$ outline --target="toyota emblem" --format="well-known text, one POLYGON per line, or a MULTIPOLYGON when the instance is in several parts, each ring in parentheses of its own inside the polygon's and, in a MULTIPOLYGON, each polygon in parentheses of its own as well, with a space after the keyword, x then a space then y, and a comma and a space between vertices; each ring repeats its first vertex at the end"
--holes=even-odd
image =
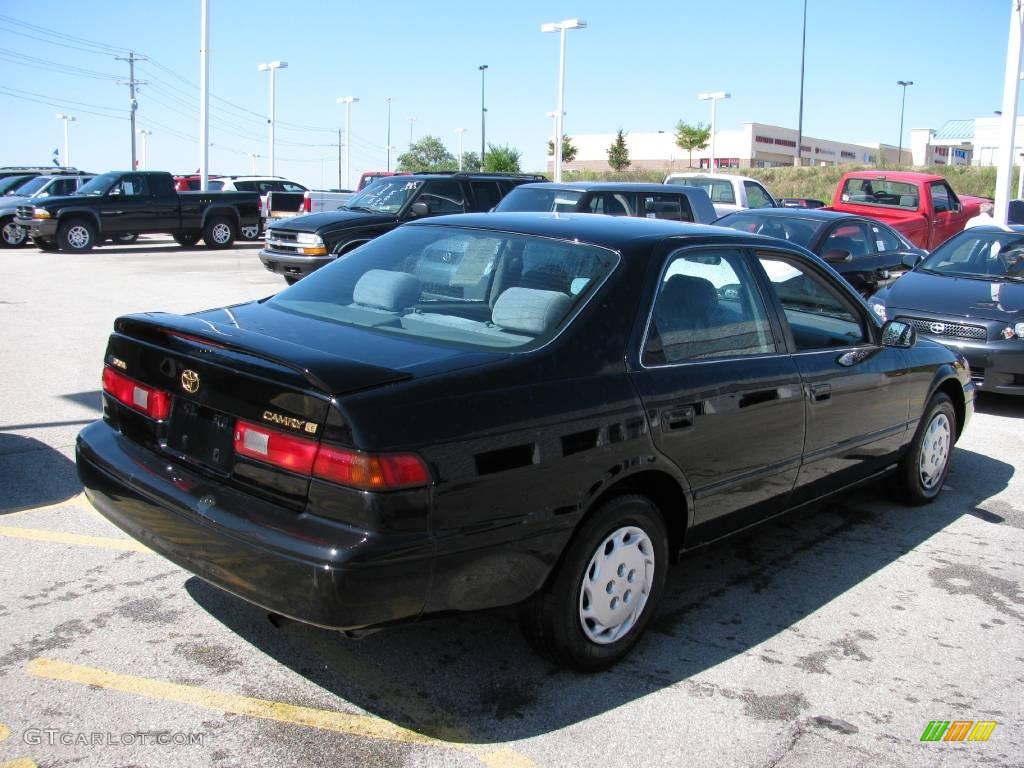
POLYGON ((186 369, 182 372, 180 381, 183 389, 192 395, 198 391, 200 384, 200 378, 198 373, 190 369, 186 369))
POLYGON ((940 335, 944 333, 946 329, 946 324, 939 322, 934 322, 929 325, 930 332, 937 335, 940 335))

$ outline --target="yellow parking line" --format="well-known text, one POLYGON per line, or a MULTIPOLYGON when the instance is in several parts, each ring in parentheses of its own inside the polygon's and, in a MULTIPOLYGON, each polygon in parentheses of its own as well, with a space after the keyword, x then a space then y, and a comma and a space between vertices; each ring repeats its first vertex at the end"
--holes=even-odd
POLYGON ((0 764, 0 768, 38 768, 38 765, 32 760, 28 758, 18 758, 18 759, 0 764))
POLYGON ((0 536, 46 542, 84 546, 125 551, 132 551, 152 554, 152 551, 133 539, 82 535, 48 530, 24 528, 8 526, 0 526, 0 536))
POLYGON ((35 658, 27 664, 27 672, 36 676, 119 691, 140 696, 177 702, 208 709, 382 740, 468 751, 490 768, 530 768, 535 765, 532 761, 508 748, 490 749, 465 744, 442 741, 399 726, 374 716, 331 711, 220 692, 195 686, 170 683, 44 658, 35 658))
POLYGON ((9 519, 13 517, 34 513, 69 507, 77 508, 89 511, 95 511, 93 507, 83 492, 63 501, 52 504, 35 507, 31 507, 14 512, 0 513, 0 519, 9 519))

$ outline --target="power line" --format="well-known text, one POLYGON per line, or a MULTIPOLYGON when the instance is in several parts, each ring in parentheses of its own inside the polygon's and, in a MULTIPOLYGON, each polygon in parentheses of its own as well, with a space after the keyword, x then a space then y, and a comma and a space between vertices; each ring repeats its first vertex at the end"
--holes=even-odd
POLYGON ((0 93, 9 97, 25 101, 33 102, 63 109, 68 109, 67 104, 73 105, 76 111, 82 112, 110 119, 123 120, 127 118, 95 111, 95 109, 111 109, 97 105, 86 105, 85 103, 68 100, 38 98, 41 94, 24 91, 0 85, 0 93))
MULTIPOLYGON (((118 53, 127 51, 128 49, 111 45, 81 37, 58 32, 48 28, 32 24, 10 16, 0 14, 0 22, 30 30, 48 36, 44 38, 35 38, 43 41, 70 47, 77 47, 73 43, 83 46, 87 46, 98 50, 86 51, 101 54, 118 53), (57 38, 60 40, 54 40, 50 38, 57 38)), ((14 32, 26 36, 32 36, 22 32, 14 32)))
POLYGON ((12 63, 37 69, 43 69, 69 75, 98 79, 117 80, 117 75, 77 67, 46 59, 30 56, 8 49, 0 48, 0 57, 6 59, 12 63))

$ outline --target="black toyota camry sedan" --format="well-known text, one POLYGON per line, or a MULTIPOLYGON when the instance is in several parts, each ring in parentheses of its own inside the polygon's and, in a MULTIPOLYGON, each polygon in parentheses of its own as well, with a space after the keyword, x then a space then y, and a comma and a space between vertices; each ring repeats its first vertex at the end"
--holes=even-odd
POLYGON ((92 504, 124 531, 204 579, 269 611, 325 627, 355 632, 433 614, 518 604, 529 642, 559 662, 587 671, 607 667, 632 648, 655 612, 670 563, 683 551, 882 474, 909 503, 926 503, 940 494, 954 444, 973 410, 973 390, 963 358, 897 322, 882 323, 826 263, 782 241, 722 229, 664 221, 570 214, 471 214, 423 220, 384 235, 271 298, 190 315, 140 314, 117 318, 103 361, 104 418, 82 430, 77 443, 78 472, 92 504))
POLYGON ((1024 226, 1016 225, 1006 228, 987 226, 970 228, 952 237, 940 246, 914 270, 871 298, 868 302, 880 319, 894 318, 913 326, 919 333, 939 341, 964 355, 969 362, 972 377, 980 390, 1006 394, 1024 395, 1024 226))
POLYGON ((779 238, 806 247, 831 265, 864 296, 869 296, 893 281, 920 261, 928 253, 911 244, 901 233, 882 223, 868 218, 829 210, 781 208, 736 211, 714 221, 718 225, 779 238))

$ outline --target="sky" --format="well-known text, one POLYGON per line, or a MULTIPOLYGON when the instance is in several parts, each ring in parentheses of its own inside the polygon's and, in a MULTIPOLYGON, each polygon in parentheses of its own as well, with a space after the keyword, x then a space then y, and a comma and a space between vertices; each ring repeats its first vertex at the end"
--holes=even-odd
MULTIPOLYGON (((579 17, 588 27, 566 33, 565 126, 566 134, 672 131, 678 120, 710 122, 710 103, 697 100, 697 92, 725 90, 732 98, 718 103, 717 129, 736 129, 748 120, 796 128, 799 102, 802 0, 649 0, 639 5, 601 0, 490 2, 393 0, 383 3, 210 0, 210 173, 268 173, 269 78, 256 65, 277 59, 290 65, 276 74, 276 173, 315 188, 338 187, 338 130, 345 127, 344 95, 361 99, 351 107, 351 184, 361 171, 386 169, 389 97, 392 161, 414 141, 433 134, 457 154, 457 128, 464 128, 464 150, 481 151, 481 65, 485 64, 486 142, 520 150, 522 171, 543 171, 557 103, 559 35, 540 32, 541 23, 579 17)), ((127 63, 114 59, 131 51, 150 60, 138 64, 137 128, 146 129, 146 166, 151 170, 192 173, 199 167, 200 0, 0 0, 0 165, 50 165, 54 149, 64 152, 63 112, 77 117, 70 127, 70 160, 77 168, 97 172, 130 167, 130 131, 127 63)), ((898 143, 901 90, 896 80, 908 80, 903 144, 908 147, 911 127, 940 128, 946 120, 990 116, 1001 105, 1011 0, 808 0, 804 134, 818 138, 867 143, 898 143)))

